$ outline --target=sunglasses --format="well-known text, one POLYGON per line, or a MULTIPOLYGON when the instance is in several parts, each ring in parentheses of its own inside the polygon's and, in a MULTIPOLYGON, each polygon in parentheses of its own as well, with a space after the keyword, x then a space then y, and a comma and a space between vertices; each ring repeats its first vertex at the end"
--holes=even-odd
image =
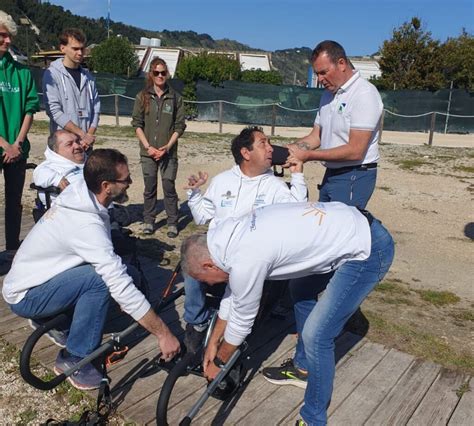
POLYGON ((167 71, 154 71, 156 70, 152 71, 152 73, 154 77, 161 76, 165 77, 167 75, 167 71))
POLYGON ((7 38, 11 38, 11 34, 7 32, 0 32, 0 38, 4 39, 7 38))
POLYGON ((130 175, 125 179, 119 180, 121 179, 110 180, 109 182, 121 183, 126 184, 130 184, 132 183, 132 179, 130 175))

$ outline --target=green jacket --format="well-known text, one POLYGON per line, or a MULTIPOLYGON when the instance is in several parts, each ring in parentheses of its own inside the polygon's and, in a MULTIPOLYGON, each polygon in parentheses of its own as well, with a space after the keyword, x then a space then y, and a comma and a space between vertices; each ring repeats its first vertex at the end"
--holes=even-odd
MULTIPOLYGON (((25 115, 32 115, 40 110, 39 102, 34 81, 28 67, 17 62, 12 58, 11 54, 7 52, 0 60, 0 136, 4 138, 8 143, 13 144, 18 136, 25 115)), ((24 160, 28 157, 30 146, 28 139, 25 140, 22 146, 24 160)), ((3 149, 0 148, 0 164, 2 160, 3 149)))
MULTIPOLYGON (((181 136, 184 132, 186 127, 185 120, 184 104, 181 96, 168 85, 160 101, 156 95, 153 88, 148 91, 151 95, 149 112, 145 113, 143 98, 144 91, 139 92, 136 96, 132 115, 132 126, 135 128, 141 128, 144 132, 148 142, 154 147, 158 148, 166 145, 174 132, 177 132, 181 136)), ((178 143, 176 142, 168 154, 173 158, 177 158, 177 153, 178 143)), ((140 156, 149 156, 141 143, 140 143, 140 156)))

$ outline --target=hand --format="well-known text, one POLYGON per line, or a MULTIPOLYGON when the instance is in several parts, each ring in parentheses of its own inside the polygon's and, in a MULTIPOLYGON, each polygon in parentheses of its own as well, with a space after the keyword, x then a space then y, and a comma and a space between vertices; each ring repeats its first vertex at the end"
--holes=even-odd
POLYGON ((204 375, 206 379, 210 382, 215 379, 215 378, 219 373, 222 370, 213 364, 215 363, 210 363, 207 368, 204 372, 204 375))
POLYGON ((158 161, 161 159, 162 155, 162 153, 156 148, 150 145, 147 149, 147 152, 150 157, 154 159, 152 160, 158 161))
POLYGON ((208 178, 208 173, 199 171, 198 176, 194 175, 189 176, 188 179, 188 185, 183 188, 185 189, 190 189, 194 190, 197 189, 206 183, 208 178))
POLYGON ((159 338, 159 343, 161 351, 161 356, 160 358, 167 362, 171 361, 173 357, 177 355, 180 351, 180 344, 176 337, 168 330, 164 335, 159 338))
POLYGON ((9 163, 13 163, 21 159, 22 153, 20 142, 16 142, 13 144, 9 144, 5 147, 2 149, 4 150, 3 155, 3 159, 4 163, 8 164, 9 163))
POLYGON ((163 157, 168 154, 168 150, 167 146, 162 146, 157 149, 158 152, 161 160, 162 156, 163 157))
POLYGON ((84 134, 81 138, 80 143, 82 147, 85 151, 89 149, 95 142, 96 137, 93 135, 88 133, 84 133, 84 134))
POLYGON ((291 164, 295 164, 299 162, 305 163, 304 162, 308 161, 309 157, 309 151, 302 149, 298 146, 295 144, 291 144, 287 146, 290 154, 288 158, 288 162, 291 164))
POLYGON ((62 178, 59 183, 58 186, 61 191, 62 191, 70 184, 69 182, 66 178, 62 178))
POLYGON ((213 361, 217 354, 218 348, 218 344, 214 342, 210 341, 208 344, 204 355, 203 364, 204 375, 207 377, 207 372, 209 371, 207 370, 212 371, 212 367, 215 367, 213 361))

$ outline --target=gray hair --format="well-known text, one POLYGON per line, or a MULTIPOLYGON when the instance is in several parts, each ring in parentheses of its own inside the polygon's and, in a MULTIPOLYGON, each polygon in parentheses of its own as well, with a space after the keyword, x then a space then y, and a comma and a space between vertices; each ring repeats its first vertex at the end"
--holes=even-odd
POLYGON ((58 150, 58 146, 59 138, 62 134, 67 134, 72 133, 65 130, 57 130, 53 135, 48 138, 47 144, 49 148, 55 152, 59 151, 58 150))
POLYGON ((15 36, 17 33, 17 26, 15 22, 11 16, 5 12, 1 10, 0 11, 0 26, 2 26, 6 28, 11 35, 15 36))
POLYGON ((184 273, 193 276, 193 273, 200 272, 200 266, 203 261, 210 258, 210 254, 207 245, 207 234, 195 234, 186 238, 182 243, 180 252, 181 256, 181 267, 184 273))

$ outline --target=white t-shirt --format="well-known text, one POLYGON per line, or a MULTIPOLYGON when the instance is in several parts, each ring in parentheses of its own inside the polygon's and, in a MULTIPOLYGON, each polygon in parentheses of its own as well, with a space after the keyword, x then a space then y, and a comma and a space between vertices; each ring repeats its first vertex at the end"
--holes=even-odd
POLYGON ((224 338, 227 342, 238 346, 250 332, 259 307, 265 279, 282 280, 329 272, 338 268, 347 261, 368 259, 371 249, 371 236, 368 221, 357 209, 339 202, 329 203, 303 203, 275 204, 257 209, 247 215, 236 219, 230 217, 208 231, 207 242, 211 257, 218 267, 229 274, 229 283, 220 306, 219 317, 227 322, 224 338))
POLYGON ((349 166, 372 163, 379 161, 379 154, 378 143, 380 135, 380 125, 383 108, 383 104, 380 95, 374 85, 361 77, 358 71, 334 94, 326 90, 321 98, 319 110, 314 123, 321 128, 321 149, 330 149, 349 143, 349 134, 351 129, 362 130, 367 130, 372 132, 367 152, 364 159, 360 161, 334 162, 323 162, 327 168, 339 168, 349 166))

